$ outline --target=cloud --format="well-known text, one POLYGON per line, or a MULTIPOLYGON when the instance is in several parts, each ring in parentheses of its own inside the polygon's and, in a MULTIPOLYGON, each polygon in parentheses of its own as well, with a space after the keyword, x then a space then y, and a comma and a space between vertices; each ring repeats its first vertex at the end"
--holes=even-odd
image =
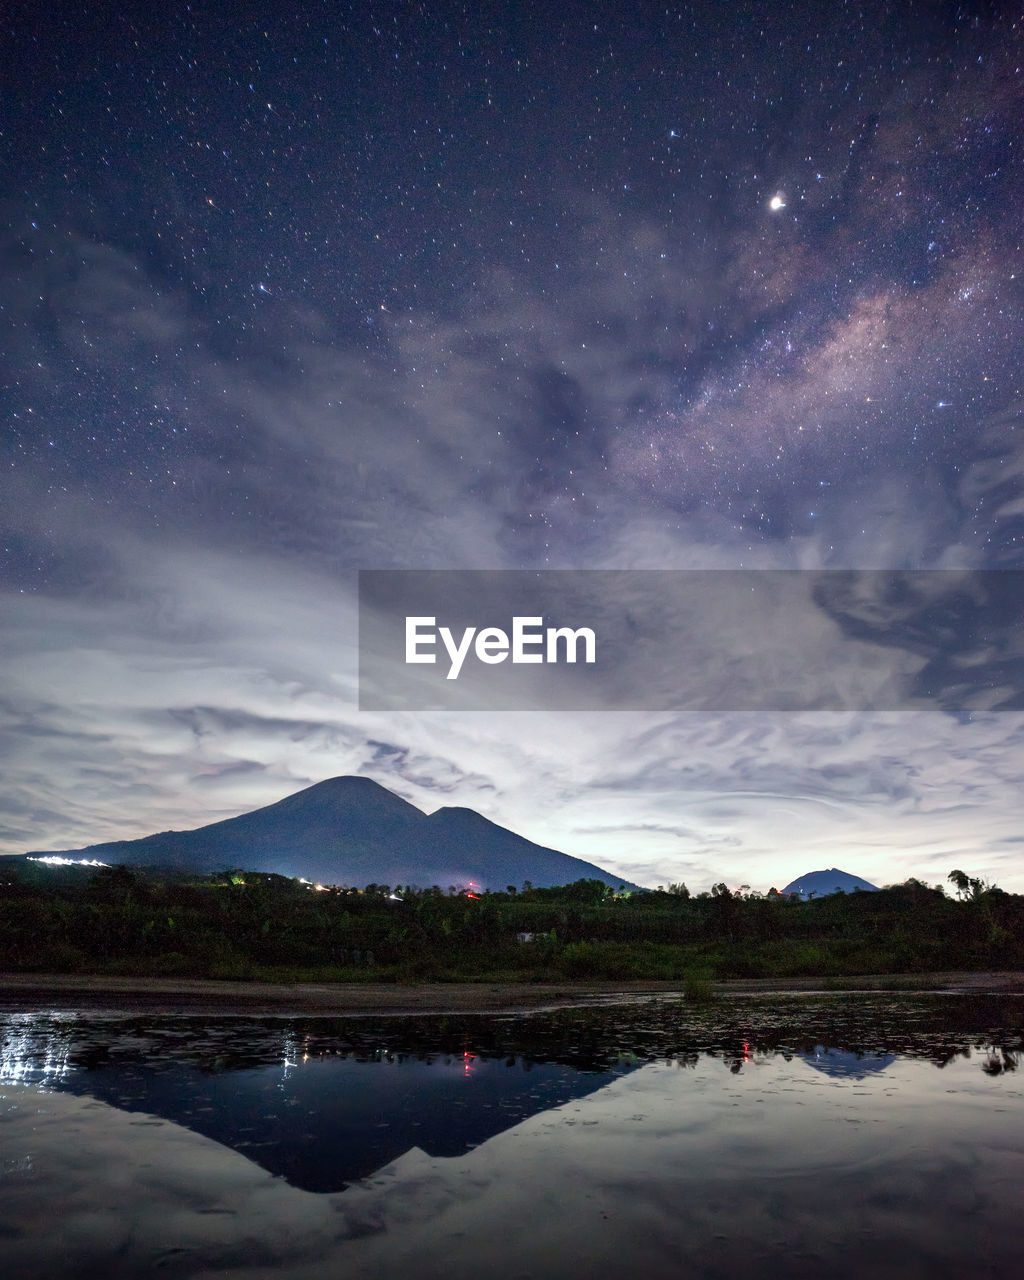
POLYGON ((879 883, 941 872, 949 858, 1012 889, 1017 871, 998 851, 1019 827, 1019 767, 1024 721, 1011 711, 961 720, 938 712, 683 714, 656 712, 359 713, 355 708, 355 603, 343 579, 252 556, 238 558, 173 543, 160 547, 125 537, 118 548, 116 591, 64 599, 22 595, 9 613, 0 677, 5 689, 6 849, 63 848, 211 822, 268 803, 326 776, 363 772, 430 812, 440 804, 466 804, 533 840, 597 862, 630 879, 659 884, 685 878, 695 890, 722 879, 768 887, 820 865, 838 865, 879 883))
MULTIPOLYGON (((4 474, 9 576, 0 675, 5 693, 7 850, 69 845, 215 821, 336 773, 368 773, 422 807, 466 803, 538 842, 658 880, 785 879, 821 862, 892 881, 956 848, 977 873, 1008 869, 995 852, 1019 820, 1021 737, 1016 712, 962 722, 941 716, 675 715, 663 712, 382 714, 356 711, 354 571, 358 568, 968 568, 1017 562, 1024 472, 1012 404, 1019 317, 1008 301, 998 199, 979 225, 952 209, 935 235, 923 171, 894 162, 919 148, 896 99, 871 123, 861 108, 811 123, 821 181, 805 169, 803 141, 737 163, 711 214, 690 203, 670 220, 598 199, 580 200, 550 244, 560 268, 541 277, 499 252, 474 254, 462 291, 372 314, 372 341, 353 341, 322 294, 246 293, 215 304, 165 278, 113 235, 41 231, 9 275, 13 354, 23 372, 13 453, 4 474), (770 223, 762 196, 777 181, 791 194, 784 222, 770 223), (881 254, 901 235, 899 262, 881 254)), ((914 611, 867 619, 849 600, 831 598, 813 615, 781 597, 749 642, 780 654, 779 677, 804 679, 807 648, 823 671, 842 637, 856 653, 850 698, 927 667, 937 695, 990 682, 1017 650, 964 635, 923 644, 914 611), (787 656, 785 640, 799 615, 803 648, 787 656)), ((690 631, 706 662, 686 678, 701 691, 737 691, 710 614, 690 631)), ((953 131, 937 106, 924 125, 950 168, 953 131)), ((950 79, 938 99, 957 107, 976 93, 950 79)))

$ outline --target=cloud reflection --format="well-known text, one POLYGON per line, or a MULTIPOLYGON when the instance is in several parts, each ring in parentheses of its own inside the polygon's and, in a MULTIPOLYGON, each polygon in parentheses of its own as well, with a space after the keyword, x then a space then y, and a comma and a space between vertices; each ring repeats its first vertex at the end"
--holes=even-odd
POLYGON ((143 1274, 157 1266, 171 1275, 296 1278, 340 1272, 355 1279, 399 1272, 431 1277, 585 1274, 610 1280, 631 1264, 650 1277, 675 1276, 684 1263, 704 1275, 830 1275, 973 1274, 979 1260, 1012 1273, 1021 1154, 1007 1139, 1007 1113, 1020 1111, 1020 1097, 965 1059, 939 1073, 926 1062, 901 1059, 882 1075, 855 1079, 814 1076, 777 1055, 750 1055, 736 1074, 705 1054, 686 1066, 654 1062, 590 1096, 536 1115, 457 1159, 432 1158, 414 1147, 366 1181, 339 1194, 315 1195, 296 1189, 222 1146, 171 1124, 87 1100, 12 1084, 4 1090, 0 1123, 8 1167, 15 1169, 0 1207, 0 1257, 8 1275, 76 1276, 109 1265, 111 1275, 143 1274))

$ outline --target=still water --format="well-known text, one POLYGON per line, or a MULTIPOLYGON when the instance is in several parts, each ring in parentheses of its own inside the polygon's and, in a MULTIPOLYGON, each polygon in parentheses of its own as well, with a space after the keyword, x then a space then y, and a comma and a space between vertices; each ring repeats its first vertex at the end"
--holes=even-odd
POLYGON ((788 997, 767 1001, 732 999, 697 1008, 671 999, 504 1017, 268 1018, 181 1015, 121 1016, 81 1011, 0 1012, 0 1276, 13 1277, 450 1277, 793 1276, 952 1277, 1018 1274, 1024 1162, 1024 1092, 1017 1071, 1024 1005, 1019 997, 788 997))

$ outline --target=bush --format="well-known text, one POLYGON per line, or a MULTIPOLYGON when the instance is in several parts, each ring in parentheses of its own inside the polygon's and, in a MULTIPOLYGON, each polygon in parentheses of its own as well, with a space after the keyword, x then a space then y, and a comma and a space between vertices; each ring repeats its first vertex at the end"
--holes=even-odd
POLYGON ((689 973, 684 980, 684 997, 687 1001, 704 1003, 713 999, 713 991, 711 973, 706 970, 697 970, 689 973))

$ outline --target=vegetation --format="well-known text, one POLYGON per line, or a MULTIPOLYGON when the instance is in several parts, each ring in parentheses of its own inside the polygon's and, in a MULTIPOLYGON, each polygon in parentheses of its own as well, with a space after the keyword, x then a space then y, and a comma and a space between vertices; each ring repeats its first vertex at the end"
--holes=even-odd
POLYGON ((31 972, 68 972, 277 980, 473 981, 678 980, 691 1000, 707 999, 712 979, 815 976, 835 982, 860 974, 909 974, 944 969, 1024 969, 1024 899, 955 871, 948 877, 958 896, 913 880, 875 892, 836 894, 807 901, 716 885, 711 892, 691 895, 682 884, 640 894, 615 893, 597 879, 555 888, 522 887, 475 895, 453 888, 369 885, 361 889, 322 888, 284 877, 233 869, 211 876, 178 874, 146 868, 53 867, 22 859, 9 859, 0 888, 0 970, 31 972))

